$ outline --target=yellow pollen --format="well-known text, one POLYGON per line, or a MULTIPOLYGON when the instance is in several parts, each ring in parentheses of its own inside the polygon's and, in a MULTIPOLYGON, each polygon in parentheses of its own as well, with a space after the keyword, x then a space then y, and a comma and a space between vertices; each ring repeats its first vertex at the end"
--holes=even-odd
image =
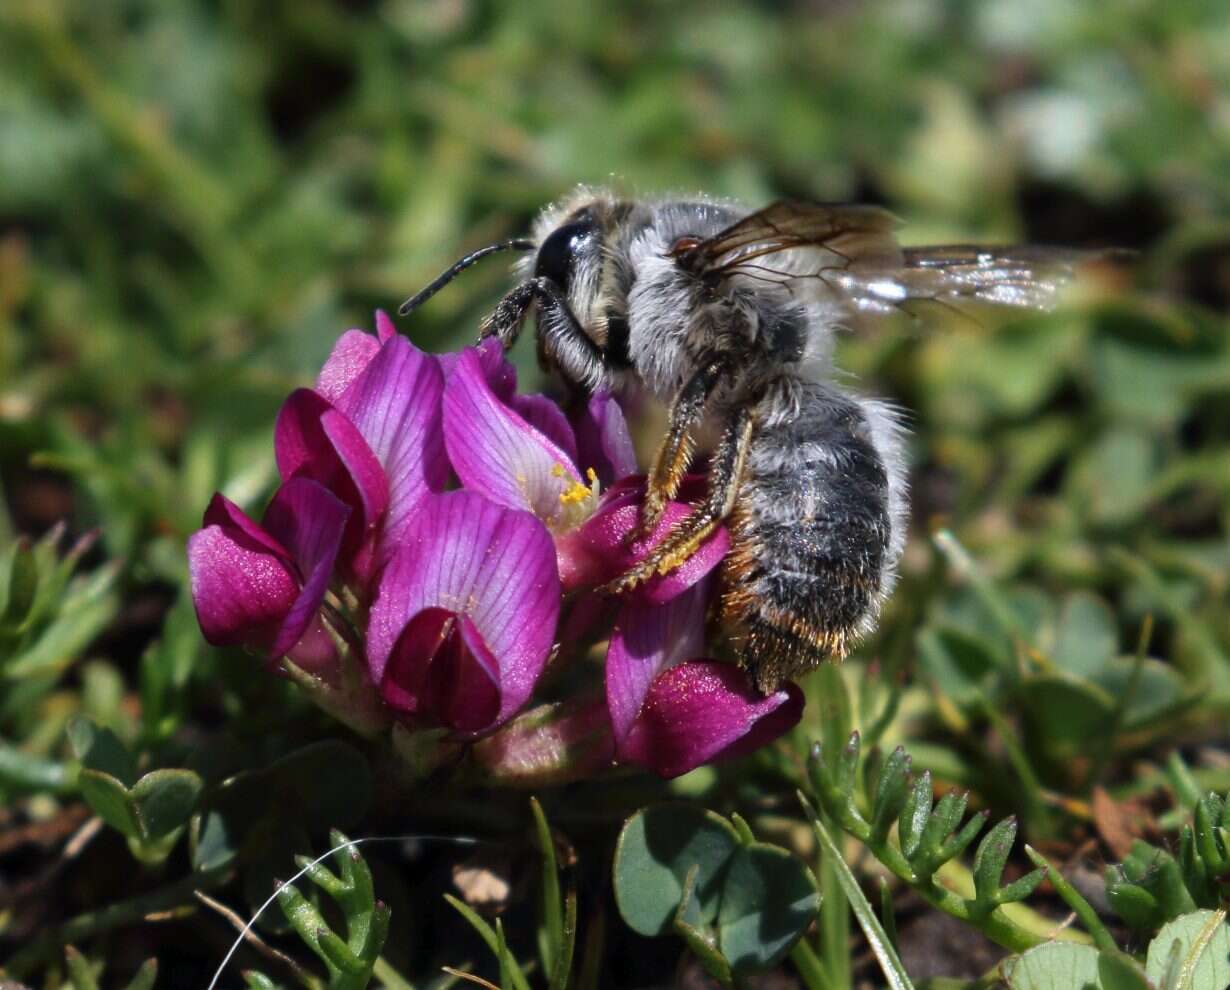
POLYGON ((560 494, 560 500, 562 504, 567 505, 578 503, 583 501, 591 496, 592 492, 591 488, 580 482, 573 482, 569 488, 560 494))
POLYGON ((552 467, 551 472, 552 476, 558 478, 564 477, 566 472, 564 466, 558 463, 552 467))
POLYGON ((596 472, 592 467, 586 469, 586 476, 591 485, 597 483, 598 479, 596 472))

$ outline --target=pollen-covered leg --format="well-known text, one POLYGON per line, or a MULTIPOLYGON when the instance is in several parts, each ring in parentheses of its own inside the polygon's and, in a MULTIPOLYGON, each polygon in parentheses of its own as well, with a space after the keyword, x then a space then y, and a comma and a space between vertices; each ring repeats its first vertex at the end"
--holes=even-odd
POLYGON ((674 399, 669 410, 667 433, 657 451, 648 478, 646 497, 641 507, 639 524, 633 539, 645 538, 655 530, 669 501, 677 495, 681 481, 691 461, 694 450, 692 432, 702 417, 707 400, 717 382, 728 369, 728 362, 723 356, 704 362, 674 399))
POLYGON ((752 416, 746 408, 735 412, 724 431, 714 456, 709 476, 709 493, 706 502, 684 519, 634 568, 603 589, 616 594, 629 590, 657 575, 669 573, 688 559, 732 511, 738 492, 753 431, 752 416))

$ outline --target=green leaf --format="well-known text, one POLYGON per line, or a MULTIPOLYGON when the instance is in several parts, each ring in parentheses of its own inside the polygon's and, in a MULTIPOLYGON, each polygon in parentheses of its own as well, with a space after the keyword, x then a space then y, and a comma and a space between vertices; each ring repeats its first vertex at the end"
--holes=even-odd
POLYGON ((21 627, 34 602, 38 584, 38 570, 34 553, 27 540, 19 539, 6 548, 3 559, 0 559, 0 630, 16 630, 21 627))
POLYGON ((1139 930, 1154 929, 1163 922, 1195 910, 1197 906, 1185 883, 1180 865, 1170 853, 1140 840, 1135 840, 1128 857, 1120 864, 1107 869, 1107 894, 1111 905, 1130 926, 1139 930))
POLYGON ((1128 320, 1145 321, 1147 317, 1122 310, 1105 316, 1107 332, 1101 333, 1091 349, 1090 360, 1094 386, 1109 415, 1118 420, 1150 426, 1171 426, 1181 418, 1187 406, 1187 395, 1216 382, 1227 374, 1225 356, 1210 360, 1210 356, 1184 352, 1172 338, 1162 347, 1156 340, 1147 346, 1138 341, 1128 342, 1117 335, 1121 325, 1128 320))
POLYGON ((452 895, 444 895, 444 899, 461 914, 483 940, 499 962, 501 972, 507 975, 508 979, 504 981, 504 986, 517 990, 529 990, 528 983, 520 967, 512 964, 498 919, 495 929, 490 925, 470 907, 452 895))
POLYGON ((1146 972, 1150 979, 1161 986, 1166 975, 1168 959, 1174 945, 1178 944, 1181 961, 1178 985, 1166 990, 1225 990, 1230 984, 1230 928, 1225 925, 1225 911, 1199 910, 1179 917, 1164 926, 1150 944, 1147 951, 1146 972))
POLYGON ((153 990, 158 972, 158 963, 156 958, 150 958, 143 963, 127 986, 124 990, 153 990))
POLYGON ((1018 689, 1020 702, 1029 718, 1030 727, 1051 758, 1060 762, 1071 760, 1085 752, 1092 741, 1103 739, 1115 716, 1115 702, 1113 697, 1090 681, 1061 673, 1033 675, 1023 679, 1018 689))
POLYGON ((1189 702, 1189 692, 1180 673, 1170 664, 1151 658, 1140 660, 1139 674, 1134 673, 1138 661, 1135 657, 1121 656, 1113 659, 1090 677, 1092 682, 1112 697, 1118 699, 1124 698, 1134 677, 1138 678, 1134 691, 1127 701, 1122 724, 1124 729, 1136 729, 1155 723, 1181 712, 1189 702))
POLYGON ((1000 666, 992 639, 960 629, 944 627, 940 628, 926 628, 919 633, 917 643, 920 666, 938 690, 957 704, 966 707, 974 705, 983 694, 1000 666))
POLYGON ((1007 983, 1012 990, 1106 990, 1099 974, 1100 956, 1098 950, 1092 946, 1061 942, 1050 942, 1029 950, 1011 965, 1007 983))
POLYGON ((0 784, 7 791, 22 790, 48 791, 59 793, 71 791, 73 786, 70 768, 60 762, 31 754, 11 745, 0 739, 0 784))
POLYGON ((129 750, 110 728, 98 725, 86 716, 75 716, 67 726, 68 739, 75 755, 85 768, 102 772, 113 776, 126 786, 130 786, 136 781, 136 762, 129 750))
POLYGON ((918 851, 927 824, 931 816, 933 804, 933 787, 930 771, 925 771, 914 780, 910 793, 900 813, 898 824, 898 834, 901 850, 907 859, 912 859, 918 851))
POLYGON ((102 963, 93 964, 72 945, 66 945, 65 950, 65 961, 70 982, 73 990, 98 990, 97 978, 102 970, 102 963))
POLYGON ((130 839, 141 839, 142 831, 136 808, 127 789, 116 777, 98 770, 84 769, 78 774, 78 786, 84 799, 105 822, 130 839))
POLYGON ((1015 817, 1010 817, 1001 821, 986 833, 975 854, 973 869, 977 904, 981 910, 988 911, 994 907, 1004 868, 1016 836, 1017 828, 1015 817))
POLYGON ((119 611, 120 597, 112 588, 119 573, 118 566, 108 565, 75 593, 71 591, 59 602, 59 614, 28 646, 12 657, 5 670, 5 676, 14 679, 61 671, 73 662, 111 622, 119 611))
POLYGON ((884 931, 852 872, 842 856, 838 847, 817 812, 800 792, 799 798, 812 824, 826 859, 834 866, 839 881, 850 905, 888 982, 890 990, 913 990, 913 986, 892 943, 884 931))
POLYGON ((1086 592, 1076 592, 1065 597, 1060 613, 1054 646, 1050 650, 1051 659, 1058 667, 1069 674, 1091 676, 1118 655, 1118 629, 1113 612, 1103 600, 1086 592))
POLYGON ((571 945, 565 946, 566 935, 563 903, 555 845, 548 822, 537 798, 531 798, 530 803, 534 821, 536 838, 542 860, 542 868, 540 884, 541 910, 541 925, 545 932, 545 951, 542 961, 544 969, 550 975, 553 984, 568 967, 571 956, 571 945))
POLYGON ((193 811, 203 789, 203 782, 195 772, 184 769, 160 769, 146 774, 131 788, 130 794, 146 836, 156 839, 165 836, 186 824, 193 811))
POLYGON ((1096 442, 1077 462, 1070 476, 1077 500, 1087 512, 1090 520, 1098 526, 1118 526, 1129 522, 1145 510, 1150 496, 1150 486, 1157 474, 1157 457, 1154 440, 1146 433, 1132 428, 1113 428, 1100 437, 1096 442))
POLYGON ((176 696, 182 693, 203 651, 204 641, 200 633, 189 587, 185 584, 178 599, 164 621, 160 638, 147 649, 141 659, 141 716, 144 727, 150 732, 166 734, 174 727, 167 718, 176 696))
POLYGON ((1153 990, 1152 984, 1148 979, 1144 969, 1130 956, 1125 953, 1104 951, 1099 953, 1098 972, 1102 987, 1106 990, 1153 990))
POLYGON ((1165 916, 1155 896, 1140 886, 1124 879, 1120 869, 1113 866, 1107 868, 1105 882, 1108 901, 1111 907, 1129 927, 1138 931, 1152 930, 1158 928, 1165 920, 1165 916))
POLYGON ((899 746, 886 759, 877 780, 872 809, 871 834, 873 843, 879 843, 885 838, 904 807, 910 792, 910 759, 903 747, 899 746))
POLYGON ((807 866, 790 851, 762 843, 753 843, 736 850, 726 871, 717 920, 719 948, 736 973, 768 968, 784 958, 817 915, 820 899, 815 880, 807 866))
POLYGON ((998 904, 1004 905, 1024 900, 1033 894, 1033 893, 1046 877, 1046 871, 1042 869, 1036 869, 1001 888, 996 898, 998 904))
POLYGON ((689 872, 694 866, 699 869, 694 890, 698 911, 696 922, 709 925, 718 915, 724 873, 740 842, 734 828, 715 813, 684 804, 659 804, 640 810, 625 822, 617 843, 613 871, 615 899, 622 917, 633 930, 647 937, 671 932, 689 872))

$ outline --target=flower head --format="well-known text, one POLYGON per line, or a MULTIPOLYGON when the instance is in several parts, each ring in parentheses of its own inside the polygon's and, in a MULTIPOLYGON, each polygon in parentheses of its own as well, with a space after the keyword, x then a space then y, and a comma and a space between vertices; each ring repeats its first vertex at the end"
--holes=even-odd
POLYGON ((802 693, 794 686, 760 697, 739 668, 709 658, 705 622, 730 538, 721 527, 676 569, 612 600, 597 590, 639 562, 690 512, 702 493, 700 479, 687 480, 648 538, 638 533, 645 488, 622 409, 611 394, 597 394, 568 414, 547 396, 518 394, 515 371, 495 341, 436 357, 417 350, 379 313, 375 336, 354 329, 341 336, 313 387, 290 395, 275 425, 275 452, 282 483, 259 526, 219 494, 189 544, 194 596, 203 630, 212 643, 243 645, 328 680, 336 663, 349 664, 369 695, 363 704, 379 706, 404 731, 444 730, 457 745, 483 738, 474 759, 490 773, 558 780, 566 767, 591 773, 611 761, 645 767, 667 777, 755 749, 787 731, 801 717, 802 693), (548 664, 575 663, 606 637, 603 703, 582 695, 524 713, 548 664))

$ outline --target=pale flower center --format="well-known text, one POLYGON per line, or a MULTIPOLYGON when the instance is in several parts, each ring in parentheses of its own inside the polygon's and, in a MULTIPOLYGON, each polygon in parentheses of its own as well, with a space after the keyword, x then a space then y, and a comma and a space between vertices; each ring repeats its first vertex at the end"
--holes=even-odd
MULTIPOLYGON (((562 510, 551 520, 550 527, 556 533, 566 532, 577 527, 591 516, 597 507, 599 496, 599 481, 594 468, 588 468, 585 473, 589 484, 576 481, 570 482, 559 495, 562 510)), ((556 464, 552 469, 552 475, 559 478, 567 478, 568 472, 562 464, 556 464)))

